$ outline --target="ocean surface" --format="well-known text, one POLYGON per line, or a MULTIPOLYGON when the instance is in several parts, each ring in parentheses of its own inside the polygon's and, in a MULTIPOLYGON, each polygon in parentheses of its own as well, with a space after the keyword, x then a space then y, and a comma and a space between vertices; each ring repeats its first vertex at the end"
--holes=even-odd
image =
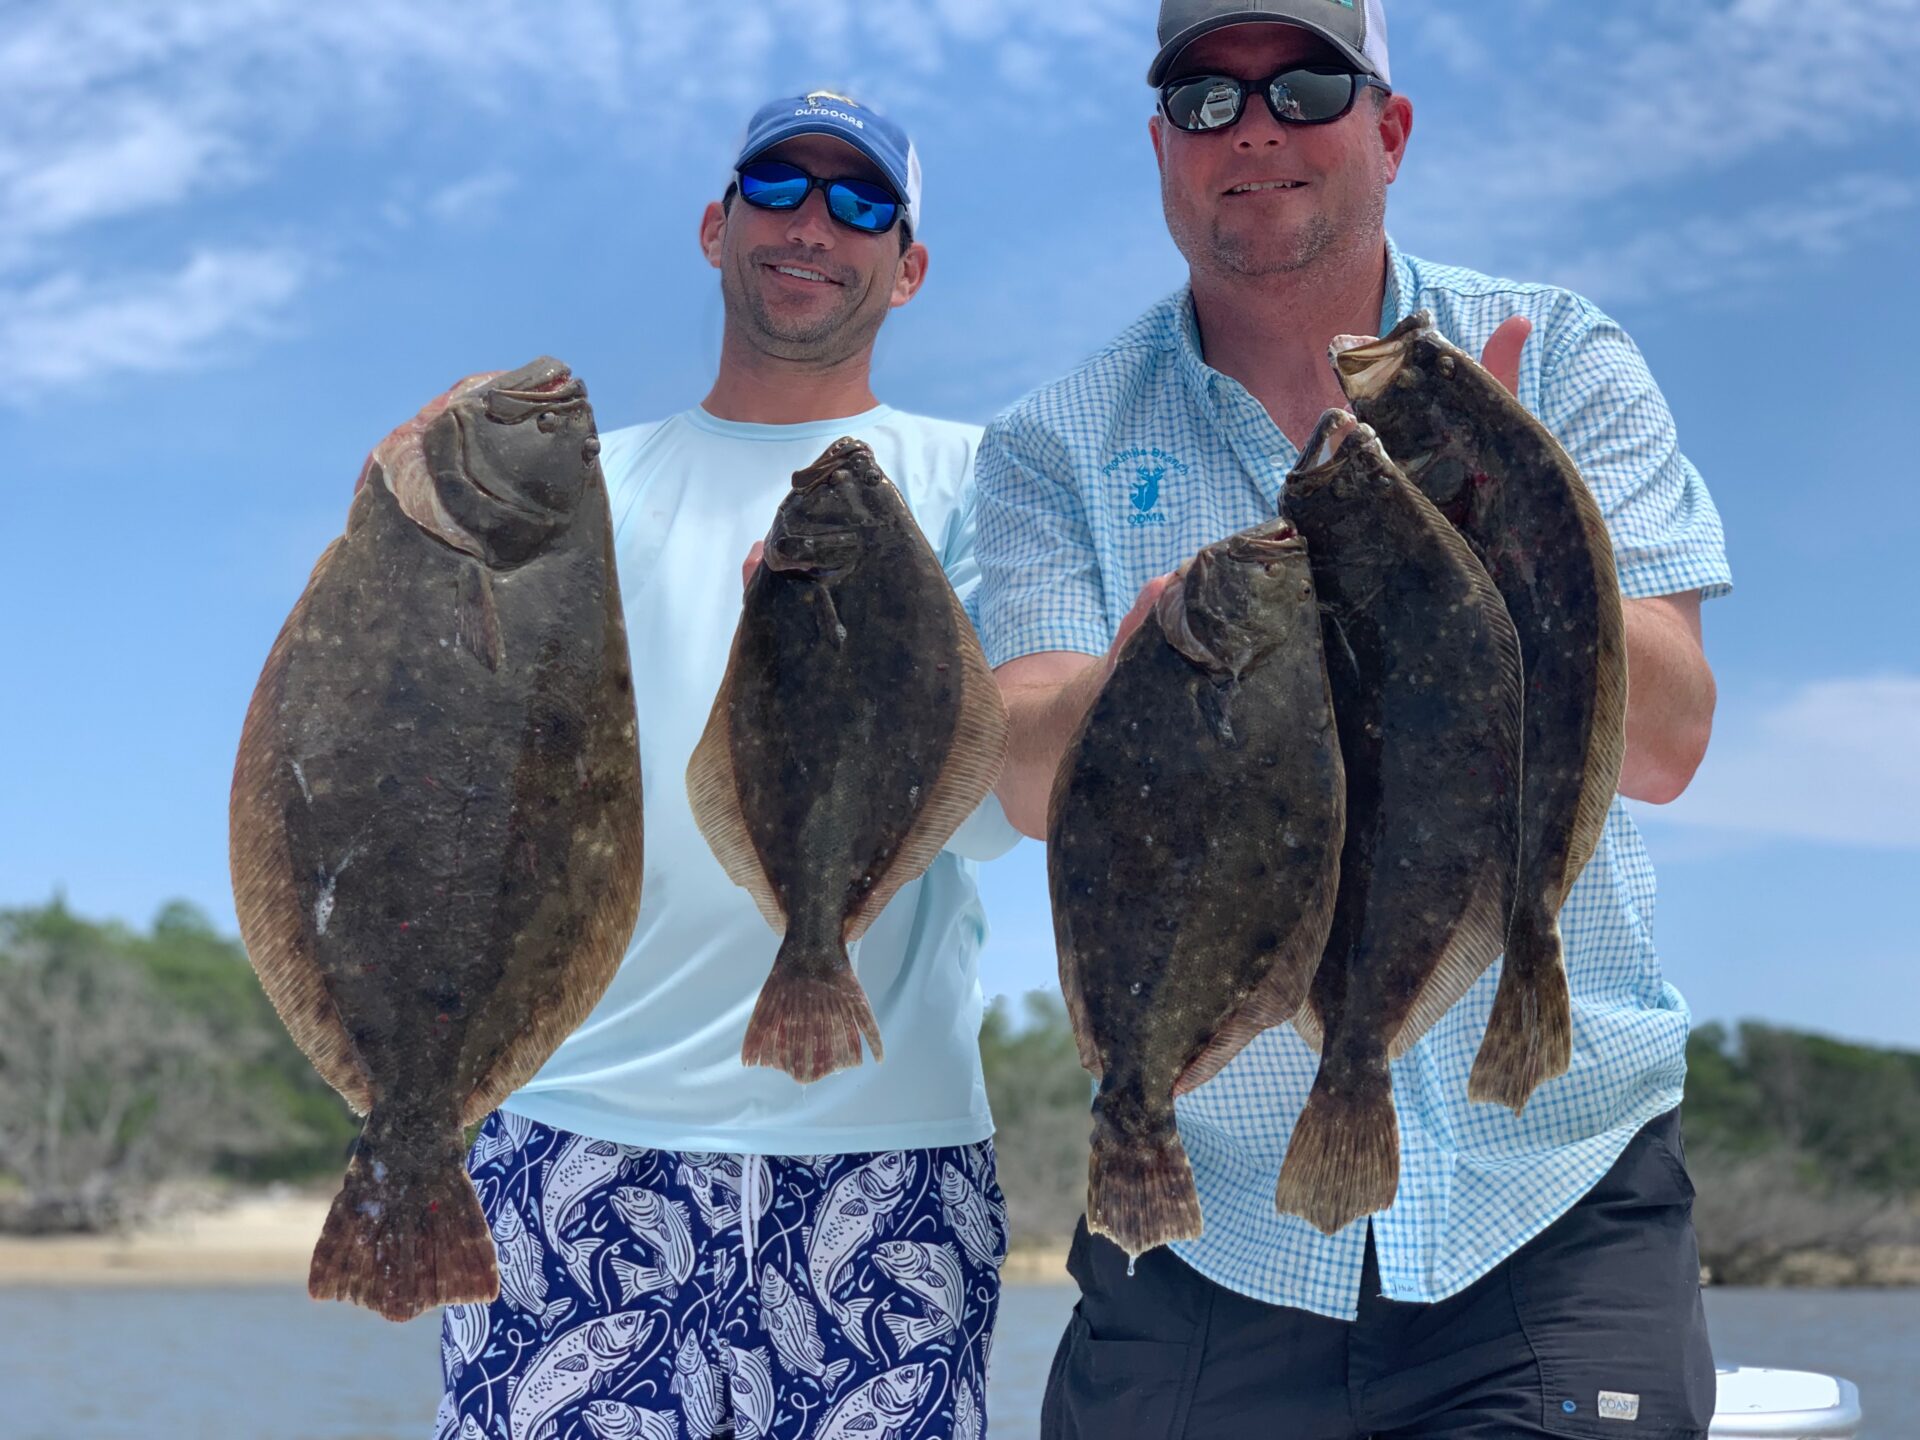
MULTIPOLYGON (((399 1327, 344 1305, 314 1303, 297 1288, 254 1287, 231 1289, 0 1289, 0 1436, 7 1440, 430 1440, 439 1391, 438 1320, 424 1318, 399 1327)), ((1899 1440, 1920 1432, 1920 1291, 1805 1291, 1712 1289, 1706 1298, 1719 1361, 1841 1374, 1859 1385, 1866 1417, 1861 1440, 1899 1440)), ((1075 1294, 1068 1285, 1009 1286, 993 1355, 989 1418, 994 1436, 1033 1437, 1048 1364, 1075 1294)))

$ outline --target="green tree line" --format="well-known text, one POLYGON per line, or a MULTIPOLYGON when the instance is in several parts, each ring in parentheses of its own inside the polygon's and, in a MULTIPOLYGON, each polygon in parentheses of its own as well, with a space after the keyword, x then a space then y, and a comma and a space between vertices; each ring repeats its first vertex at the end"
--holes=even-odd
POLYGON ((0 911, 0 1227, 32 1231, 97 1229, 138 1218, 162 1181, 211 1176, 251 1183, 303 1178, 338 1168, 357 1125, 341 1100, 314 1072, 283 1031, 238 942, 218 933, 199 910, 180 902, 164 907, 147 933, 77 917, 58 899, 44 906, 0 911))
MULTIPOLYGON (((1884 1247, 1920 1245, 1920 1054, 1873 1048, 1747 1021, 1735 1029, 1707 1024, 1691 1034, 1683 1123, 1689 1163, 1699 1195, 1695 1215, 1705 1260, 1722 1281, 1759 1284, 1779 1278, 1789 1257, 1820 1249, 1838 1259, 1823 1274, 1833 1280, 1873 1279, 1876 1253, 1884 1247)), ((1034 991, 1016 1006, 996 999, 983 1026, 982 1048, 997 1125, 996 1146, 1016 1242, 1058 1244, 1070 1237, 1084 1200, 1090 1078, 1080 1068, 1065 1010, 1058 997, 1034 991)))
MULTIPOLYGON (((285 1035, 239 944, 184 902, 165 906, 146 933, 78 917, 59 902, 0 912, 0 1229, 94 1229, 134 1219, 161 1183, 205 1176, 241 1183, 335 1178, 358 1123, 285 1035)), ((1685 1134, 1700 1199, 1696 1214, 1709 1260, 1733 1279, 1761 1276, 1787 1252, 1820 1246, 1857 1250, 1920 1238, 1920 1054, 1878 1049, 1754 1023, 1701 1026, 1690 1039, 1685 1134)), ((980 1037, 1015 1241, 1056 1244, 1069 1237, 1084 1200, 1089 1089, 1059 997, 1037 992, 990 1006, 980 1037)))

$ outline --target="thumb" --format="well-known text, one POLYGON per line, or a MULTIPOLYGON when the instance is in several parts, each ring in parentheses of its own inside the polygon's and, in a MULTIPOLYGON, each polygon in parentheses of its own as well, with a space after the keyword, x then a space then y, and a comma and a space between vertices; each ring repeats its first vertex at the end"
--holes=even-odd
POLYGON ((765 549, 765 541, 756 541, 750 549, 742 567, 742 580, 743 588, 750 582, 755 570, 761 562, 765 549))
POLYGON ((1480 364, 1510 392, 1517 395, 1519 368, 1522 351, 1532 329, 1532 322, 1524 316, 1513 316, 1502 322, 1489 339, 1483 351, 1480 364))

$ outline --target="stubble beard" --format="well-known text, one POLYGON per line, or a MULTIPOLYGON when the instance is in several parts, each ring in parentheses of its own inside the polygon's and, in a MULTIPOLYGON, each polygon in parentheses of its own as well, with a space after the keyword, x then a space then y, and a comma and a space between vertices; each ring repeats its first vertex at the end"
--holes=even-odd
POLYGON ((1286 233, 1229 231, 1218 216, 1207 222, 1195 223, 1163 188, 1163 202, 1171 238, 1192 267, 1224 277, 1246 279, 1291 275, 1307 271, 1349 253, 1371 254, 1383 230, 1386 198, 1384 181, 1373 187, 1355 212, 1342 215, 1313 214, 1286 233))
POLYGON ((767 302, 764 292, 759 287, 729 275, 723 287, 729 325, 740 331, 754 349, 778 359, 824 368, 845 362, 872 343, 879 327, 879 319, 869 321, 861 314, 859 300, 849 294, 828 312, 804 318, 777 313, 767 302))

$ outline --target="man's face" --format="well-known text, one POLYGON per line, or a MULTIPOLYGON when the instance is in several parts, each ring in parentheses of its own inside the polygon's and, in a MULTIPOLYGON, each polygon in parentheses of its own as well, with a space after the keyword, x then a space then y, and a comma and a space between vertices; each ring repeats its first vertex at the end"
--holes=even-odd
MULTIPOLYGON (((758 210, 737 196, 726 210, 717 202, 709 206, 702 224, 702 249, 719 271, 730 326, 737 326, 757 349, 779 358, 832 365, 869 346, 889 309, 910 300, 925 276, 926 250, 917 240, 902 251, 898 226, 881 235, 865 235, 831 218, 824 193, 816 189, 793 211, 758 210)), ((858 151, 828 136, 802 136, 778 145, 757 158, 782 161, 825 179, 860 178, 888 186, 885 176, 858 151)))
MULTIPOLYGON (((1375 243, 1383 230, 1386 188, 1395 176, 1411 126, 1411 105, 1397 93, 1379 107, 1371 90, 1361 92, 1350 112, 1335 122, 1316 126, 1284 125, 1275 119, 1263 93, 1249 89, 1241 119, 1223 132, 1187 133, 1155 114, 1149 126, 1162 177, 1163 204, 1170 234, 1192 268, 1226 278, 1267 276, 1308 270, 1324 259, 1375 243)), ((1307 31, 1273 22, 1228 27, 1200 38, 1180 55, 1169 79, 1221 73, 1251 84, 1296 63, 1344 64, 1330 47, 1307 31)))

